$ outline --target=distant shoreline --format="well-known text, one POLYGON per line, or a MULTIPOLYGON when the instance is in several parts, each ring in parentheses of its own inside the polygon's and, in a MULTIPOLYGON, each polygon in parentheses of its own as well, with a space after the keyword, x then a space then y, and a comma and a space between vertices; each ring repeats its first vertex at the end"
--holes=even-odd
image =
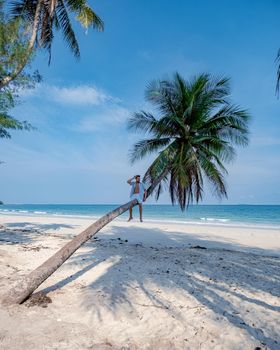
MULTIPOLYGON (((69 206, 118 206, 124 203, 4 203, 1 205, 12 206, 17 206, 21 205, 26 206, 30 205, 39 206, 54 206, 58 205, 69 206)), ((190 204, 189 207, 218 206, 276 206, 274 207, 280 206, 280 204, 245 204, 247 203, 241 204, 204 204, 198 203, 200 204, 190 204)), ((164 203, 159 204, 155 203, 148 203, 148 202, 144 204, 147 206, 169 206, 172 204, 164 203)), ((180 207, 178 206, 180 205, 176 204, 172 207, 180 207)), ((129 199, 128 197, 127 202, 129 199)))
MULTIPOLYGON (((157 219, 148 217, 145 217, 145 222, 153 224, 164 224, 188 226, 216 227, 235 228, 243 228, 262 229, 275 231, 279 231, 280 235, 280 224, 255 223, 245 222, 234 222, 223 221, 214 220, 216 219, 210 220, 211 219, 198 221, 190 220, 181 220, 161 218, 157 219)), ((94 221, 100 218, 104 214, 100 213, 100 215, 65 214, 57 213, 51 213, 40 211, 25 211, 21 210, 17 211, 6 211, 0 209, 0 218, 6 216, 25 217, 29 217, 38 218, 41 220, 54 218, 69 219, 76 219, 89 220, 94 221)), ((127 222, 126 214, 122 214, 124 215, 114 219, 121 222, 127 222)), ((133 222, 138 222, 138 211, 136 207, 135 212, 135 218, 133 222)))

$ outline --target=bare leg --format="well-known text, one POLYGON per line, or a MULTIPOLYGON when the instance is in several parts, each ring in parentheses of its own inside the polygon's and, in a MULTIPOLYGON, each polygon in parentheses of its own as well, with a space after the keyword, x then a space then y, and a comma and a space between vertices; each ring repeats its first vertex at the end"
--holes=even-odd
POLYGON ((143 221, 142 218, 143 208, 141 203, 137 204, 139 205, 139 209, 140 219, 141 223, 143 221))
POLYGON ((128 221, 131 221, 133 219, 132 212, 132 205, 129 209, 129 217, 128 221))

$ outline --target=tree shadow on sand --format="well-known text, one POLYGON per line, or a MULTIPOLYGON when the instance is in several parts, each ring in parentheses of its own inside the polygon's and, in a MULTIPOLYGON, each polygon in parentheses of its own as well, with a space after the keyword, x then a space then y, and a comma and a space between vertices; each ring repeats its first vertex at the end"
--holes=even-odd
POLYGON ((217 317, 227 319, 229 323, 244 330, 259 342, 273 349, 279 348, 279 339, 270 336, 265 321, 257 325, 246 323, 246 312, 250 312, 250 306, 257 306, 260 313, 271 314, 271 322, 277 324, 277 314, 280 310, 280 306, 267 302, 265 296, 271 295, 274 299, 280 297, 280 263, 278 257, 265 254, 265 250, 258 249, 260 254, 236 251, 247 249, 232 242, 223 243, 210 241, 214 248, 201 249, 208 241, 195 235, 180 235, 175 232, 166 233, 158 229, 151 229, 139 228, 135 229, 140 236, 148 234, 160 243, 164 236, 164 245, 147 245, 130 241, 126 242, 123 238, 131 228, 122 228, 114 226, 110 228, 112 235, 108 238, 95 239, 87 244, 88 251, 82 253, 78 252, 69 260, 68 264, 82 262, 84 267, 73 275, 44 290, 45 292, 54 291, 81 277, 105 261, 114 261, 106 271, 86 287, 88 292, 92 297, 82 299, 82 306, 102 319, 102 308, 106 307, 112 314, 116 314, 123 306, 135 310, 135 306, 129 296, 136 289, 146 296, 152 306, 162 308, 168 313, 180 319, 180 308, 185 305, 178 305, 179 301, 163 299, 157 289, 164 289, 171 292, 176 290, 195 301, 207 310, 211 310, 217 317), (104 303, 100 304, 100 294, 105 296, 104 303))
POLYGON ((28 229, 24 230, 20 229, 13 228, 15 229, 11 229, 6 226, 0 226, 0 244, 16 244, 29 243, 33 241, 38 233, 36 231, 28 229))
POLYGON ((46 224, 27 222, 16 222, 14 223, 9 223, 5 224, 6 227, 11 228, 15 228, 20 229, 40 231, 57 230, 65 228, 68 229, 66 228, 72 229, 78 226, 61 223, 54 223, 46 224))
MULTIPOLYGON (((0 244, 26 244, 34 242, 38 239, 40 234, 49 234, 49 230, 57 231, 61 229, 72 229, 76 227, 75 225, 71 225, 60 223, 42 224, 38 223, 26 222, 16 222, 14 223, 5 223, 5 225, 0 225, 0 244)), ((60 238, 71 239, 72 234, 67 235, 65 234, 60 238)))

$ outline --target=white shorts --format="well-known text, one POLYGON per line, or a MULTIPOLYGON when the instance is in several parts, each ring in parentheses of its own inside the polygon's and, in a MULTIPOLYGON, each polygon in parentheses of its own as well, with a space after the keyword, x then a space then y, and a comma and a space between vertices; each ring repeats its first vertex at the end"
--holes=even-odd
POLYGON ((140 194, 132 194, 130 197, 131 200, 137 199, 138 203, 142 204, 143 200, 143 198, 141 198, 140 194))

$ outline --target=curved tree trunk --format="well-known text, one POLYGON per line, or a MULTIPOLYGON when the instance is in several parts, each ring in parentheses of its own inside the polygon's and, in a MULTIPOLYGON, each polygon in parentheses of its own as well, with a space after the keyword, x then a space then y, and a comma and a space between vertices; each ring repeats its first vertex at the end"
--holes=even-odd
POLYGON ((86 242, 106 225, 118 216, 128 210, 131 206, 135 206, 137 203, 136 199, 119 207, 102 217, 78 235, 75 237, 50 258, 24 278, 13 288, 8 292, 3 301, 6 304, 21 303, 27 299, 32 293, 35 290, 73 254, 78 248, 86 242))
POLYGON ((4 87, 10 83, 12 81, 21 73, 28 62, 32 53, 36 40, 38 28, 39 28, 40 16, 41 6, 43 2, 43 0, 39 0, 36 8, 33 25, 32 27, 32 31, 27 50, 26 55, 22 62, 15 69, 11 74, 5 77, 0 80, 0 89, 4 87))
MULTIPOLYGON (((4 296, 3 303, 7 305, 9 304, 22 303, 51 275, 80 247, 91 238, 105 226, 114 219, 125 212, 131 207, 134 207, 138 203, 136 199, 115 209, 102 217, 79 234, 41 265, 26 276, 4 296)), ((155 188, 162 180, 168 172, 167 168, 147 190, 148 196, 152 193, 155 188)))

